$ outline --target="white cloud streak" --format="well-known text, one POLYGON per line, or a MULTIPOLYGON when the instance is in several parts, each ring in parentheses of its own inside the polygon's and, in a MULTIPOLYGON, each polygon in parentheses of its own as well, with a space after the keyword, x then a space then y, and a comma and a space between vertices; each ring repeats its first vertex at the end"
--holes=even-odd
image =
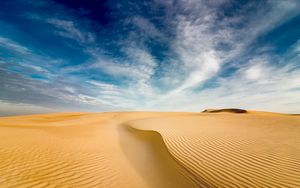
POLYGON ((30 54, 31 52, 31 50, 30 50, 26 47, 8 38, 2 37, 0 35, 0 46, 1 46, 11 51, 14 51, 18 53, 26 55, 26 54, 30 54))
POLYGON ((65 20, 54 18, 50 18, 52 19, 48 19, 47 22, 52 25, 57 29, 56 33, 61 36, 65 38, 69 38, 74 40, 83 45, 87 45, 95 42, 95 36, 90 32, 80 30, 73 21, 69 20, 65 20))

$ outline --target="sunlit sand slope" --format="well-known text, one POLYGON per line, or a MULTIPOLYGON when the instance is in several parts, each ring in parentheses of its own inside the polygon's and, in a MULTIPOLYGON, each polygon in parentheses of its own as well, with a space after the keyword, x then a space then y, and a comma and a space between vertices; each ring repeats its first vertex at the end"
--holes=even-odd
POLYGON ((203 113, 141 120, 133 121, 129 124, 135 128, 141 130, 148 130, 155 131, 161 135, 171 155, 183 166, 190 172, 192 177, 196 177, 198 183, 204 187, 300 187, 300 116, 283 115, 270 113, 254 112, 249 112, 245 114, 217 113, 211 114, 203 113))
POLYGON ((0 118, 0 187, 62 187, 147 188, 153 187, 164 188, 170 187, 174 188, 205 187, 300 187, 300 116, 295 116, 256 112, 241 113, 237 114, 222 111, 217 113, 157 113, 153 112, 109 113, 69 113, 38 115, 6 117, 0 118))

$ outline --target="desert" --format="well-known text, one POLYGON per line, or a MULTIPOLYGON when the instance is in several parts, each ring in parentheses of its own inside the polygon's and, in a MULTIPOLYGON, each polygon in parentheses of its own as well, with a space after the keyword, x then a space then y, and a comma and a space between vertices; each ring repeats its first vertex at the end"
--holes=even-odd
POLYGON ((267 112, 249 111, 239 113, 235 110, 218 110, 218 112, 207 112, 148 112, 66 113, 46 114, 0 117, 0 187, 109 187, 113 188, 122 187, 139 188, 164 187, 263 187, 300 187, 300 116, 267 112))
POLYGON ((300 188, 300 0, 5 0, 0 0, 0 188, 238 188, 300 188))

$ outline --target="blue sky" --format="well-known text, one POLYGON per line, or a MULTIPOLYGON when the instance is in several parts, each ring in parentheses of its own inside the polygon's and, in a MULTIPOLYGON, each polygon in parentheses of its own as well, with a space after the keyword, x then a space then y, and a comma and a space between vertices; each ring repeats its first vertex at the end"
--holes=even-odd
POLYGON ((292 113, 300 113, 300 1, 296 0, 243 1, 225 0, 179 0, 154 0, 150 1, 128 0, 110 0, 106 1, 96 0, 85 1, 59 0, 42 0, 36 1, 20 0, 0 1, 0 114, 5 115, 23 113, 37 113, 59 111, 113 111, 136 110, 175 111, 199 111, 206 108, 220 108, 231 107, 292 113))

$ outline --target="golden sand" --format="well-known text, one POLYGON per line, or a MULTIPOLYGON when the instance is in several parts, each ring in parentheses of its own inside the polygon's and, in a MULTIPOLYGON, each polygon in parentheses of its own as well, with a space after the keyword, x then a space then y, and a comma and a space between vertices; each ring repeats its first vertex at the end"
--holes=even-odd
POLYGON ((194 187, 300 187, 300 116, 261 112, 231 113, 227 111, 215 113, 170 113, 148 112, 92 113, 68 113, 4 117, 0 118, 0 187, 69 187, 140 188, 155 187, 159 188, 194 187))

